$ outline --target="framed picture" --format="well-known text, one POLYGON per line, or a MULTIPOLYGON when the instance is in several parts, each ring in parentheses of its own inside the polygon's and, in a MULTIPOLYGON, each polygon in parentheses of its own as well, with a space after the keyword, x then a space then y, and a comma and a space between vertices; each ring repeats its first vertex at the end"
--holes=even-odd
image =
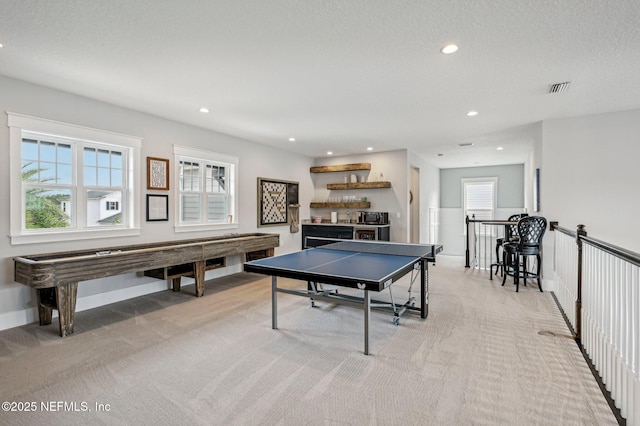
POLYGON ((146 209, 147 213, 146 218, 147 221, 168 221, 168 216, 169 206, 168 195, 164 195, 146 194, 146 209))
POLYGON ((277 180, 265 178, 258 178, 258 227, 281 225, 285 225, 289 223, 289 205, 298 204, 298 194, 299 182, 277 180))
POLYGON ((169 190, 169 159, 164 159, 151 157, 147 157, 147 189, 152 190, 169 190))

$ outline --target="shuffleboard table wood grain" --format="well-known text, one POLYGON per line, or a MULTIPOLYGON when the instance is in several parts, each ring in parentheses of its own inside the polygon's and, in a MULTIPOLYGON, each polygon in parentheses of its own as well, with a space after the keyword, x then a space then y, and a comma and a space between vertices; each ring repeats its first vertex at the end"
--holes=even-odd
MULTIPOLYGON (((275 247, 279 246, 279 234, 256 233, 232 234, 224 236, 92 249, 14 257, 14 281, 36 288, 37 295, 40 325, 52 324, 52 310, 57 308, 59 316, 60 334, 63 337, 73 332, 78 282, 124 274, 163 268, 179 265, 191 265, 191 270, 182 276, 193 276, 195 280, 195 292, 198 297, 204 295, 204 283, 208 260, 222 258, 233 255, 241 255, 250 258, 273 256, 275 247)), ((174 280, 173 289, 179 291, 179 283, 174 280)))

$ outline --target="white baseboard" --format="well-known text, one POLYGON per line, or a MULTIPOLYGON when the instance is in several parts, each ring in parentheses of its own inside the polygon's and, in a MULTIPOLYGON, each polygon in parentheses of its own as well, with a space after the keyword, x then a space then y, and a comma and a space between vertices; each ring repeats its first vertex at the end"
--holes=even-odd
POLYGON ((555 282, 553 279, 549 279, 543 278, 542 281, 542 287, 544 291, 549 291, 554 292, 556 291, 556 287, 555 282))
MULTIPOLYGON (((76 312, 87 310, 117 302, 154 293, 161 291, 165 291, 171 288, 170 282, 162 280, 153 280, 149 282, 117 290, 104 292, 96 294, 78 298, 76 302, 76 312)), ((38 312, 37 307, 31 307, 24 309, 0 314, 0 330, 3 330, 24 325, 38 321, 38 312)), ((238 263, 227 267, 213 270, 206 272, 205 279, 208 280, 234 274, 242 271, 242 264, 238 263)), ((189 285, 194 283, 193 278, 182 278, 182 285, 189 285)), ((53 312, 53 318, 57 318, 58 313, 55 309, 53 312)))
MULTIPOLYGON (((78 298, 76 302, 76 312, 79 312, 101 306, 165 290, 169 289, 167 281, 157 280, 155 281, 122 289, 78 298)), ((0 314, 0 330, 3 330, 24 325, 38 321, 38 311, 37 307, 32 307, 21 310, 0 314)), ((57 319, 58 315, 58 310, 53 310, 52 317, 57 319)))
POLYGON ((38 315, 37 308, 34 307, 17 311, 13 311, 1 314, 0 315, 0 330, 3 330, 20 326, 28 324, 34 322, 38 321, 38 315))
MULTIPOLYGON (((133 298, 142 296, 169 289, 167 281, 160 280, 156 280, 145 284, 138 285, 117 290, 78 298, 76 302, 76 312, 79 312, 106 305, 133 298)), ((54 309, 54 316, 57 316, 57 311, 54 309)))

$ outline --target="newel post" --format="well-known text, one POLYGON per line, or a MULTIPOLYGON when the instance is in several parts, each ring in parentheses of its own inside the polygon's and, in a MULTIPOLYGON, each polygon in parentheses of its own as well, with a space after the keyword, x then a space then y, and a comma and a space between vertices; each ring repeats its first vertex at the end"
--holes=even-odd
POLYGON ((581 343, 581 310, 582 288, 582 275, 583 245, 582 238, 588 234, 585 229, 585 225, 581 224, 577 226, 576 236, 577 252, 578 257, 577 262, 577 288, 576 311, 576 334, 575 338, 578 343, 581 343))
POLYGON ((470 267, 470 262, 469 241, 469 216, 467 215, 465 216, 466 234, 466 239, 465 260, 465 267, 468 268, 470 267))

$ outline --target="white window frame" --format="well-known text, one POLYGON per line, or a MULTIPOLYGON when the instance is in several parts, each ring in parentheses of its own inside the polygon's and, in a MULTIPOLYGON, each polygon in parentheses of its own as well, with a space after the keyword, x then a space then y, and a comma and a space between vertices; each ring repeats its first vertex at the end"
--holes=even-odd
MULTIPOLYGON (((477 178, 461 178, 462 194, 462 203, 463 216, 466 217, 467 213, 467 184, 474 184, 491 183, 493 186, 493 196, 491 214, 490 220, 494 219, 497 207, 498 189, 498 177, 481 177, 477 178)), ((465 223, 464 228, 464 236, 467 232, 467 227, 465 223)), ((492 229, 495 227, 483 227, 486 228, 492 229)))
POLYGON ((176 233, 185 232, 196 232, 208 230, 216 230, 237 229, 239 226, 238 219, 239 177, 239 157, 177 145, 174 145, 174 166, 173 170, 174 182, 174 186, 176 195, 174 201, 174 229, 176 233), (231 199, 230 203, 231 209, 231 221, 223 223, 208 223, 204 211, 199 222, 180 223, 180 195, 179 169, 181 160, 188 161, 200 161, 226 164, 230 165, 230 185, 231 199))
MULTIPOLYGON (((140 189, 140 152, 142 144, 142 138, 97 129, 10 112, 7 111, 9 132, 10 178, 10 238, 13 245, 119 237, 140 235, 140 211, 137 200, 140 189), (124 180, 129 183, 123 189, 122 206, 127 208, 125 221, 126 225, 110 227, 82 227, 30 230, 24 229, 23 222, 24 212, 21 153, 23 134, 41 134, 60 139, 68 139, 86 142, 91 145, 109 146, 127 151, 128 160, 123 166, 124 180)), ((83 215, 81 204, 78 200, 75 208, 78 215, 83 215)), ((82 174, 78 172, 79 164, 74 162, 76 180, 82 174)), ((77 188, 83 187, 76 182, 72 184, 77 188)))

